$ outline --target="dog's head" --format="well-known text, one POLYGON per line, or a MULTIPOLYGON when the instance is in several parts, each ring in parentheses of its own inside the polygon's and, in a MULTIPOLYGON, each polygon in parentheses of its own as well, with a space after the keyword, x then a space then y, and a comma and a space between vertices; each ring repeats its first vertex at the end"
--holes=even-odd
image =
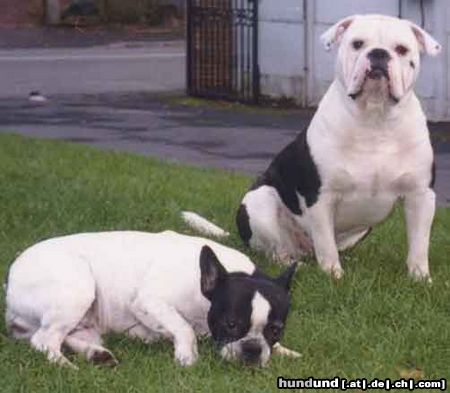
POLYGON ((290 304, 289 288, 296 267, 294 264, 276 279, 271 279, 261 274, 250 275, 243 273, 228 273, 210 247, 204 245, 200 257, 201 279, 201 290, 203 294, 211 303, 208 315, 208 325, 212 336, 219 349, 220 353, 225 359, 234 360, 240 360, 247 364, 259 365, 264 366, 269 360, 273 345, 279 341, 283 333, 290 304))
POLYGON ((406 93, 412 89, 419 73, 421 52, 434 56, 440 52, 441 47, 434 38, 418 26, 409 21, 382 15, 354 15, 337 22, 320 37, 327 50, 335 44, 340 44, 338 53, 337 66, 337 77, 345 87, 347 94, 355 100, 361 99, 372 100, 388 100, 393 104, 398 103, 406 93))

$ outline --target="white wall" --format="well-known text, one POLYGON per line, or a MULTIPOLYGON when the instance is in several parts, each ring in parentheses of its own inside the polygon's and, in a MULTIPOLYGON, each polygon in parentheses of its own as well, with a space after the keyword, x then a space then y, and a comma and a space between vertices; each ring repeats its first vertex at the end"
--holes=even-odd
POLYGON ((262 94, 274 97, 287 97, 294 98, 298 103, 303 103, 306 98, 305 81, 305 52, 304 48, 305 35, 303 5, 303 0, 282 0, 282 7, 279 0, 260 0, 259 9, 259 61, 261 80, 261 90, 262 94))
MULTIPOLYGON (((379 13, 402 17, 420 24, 422 20, 419 0, 340 0, 336 1, 326 0, 260 0, 259 45, 259 57, 262 93, 274 97, 288 97, 305 106, 313 106, 317 104, 332 80, 334 68, 335 51, 325 52, 319 41, 320 34, 339 19, 352 14, 361 13, 379 13)), ((450 82, 448 76, 448 65, 450 60, 448 46, 450 39, 450 0, 425 0, 424 5, 424 13, 425 29, 433 35, 443 46, 443 53, 437 58, 423 57, 421 74, 416 89, 429 118, 433 120, 450 119, 450 82)))

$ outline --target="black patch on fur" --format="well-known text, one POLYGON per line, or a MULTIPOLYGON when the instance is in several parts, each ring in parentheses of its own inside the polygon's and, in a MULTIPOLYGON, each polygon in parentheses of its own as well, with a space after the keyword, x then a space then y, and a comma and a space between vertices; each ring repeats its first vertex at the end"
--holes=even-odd
POLYGON ((411 60, 409 64, 410 64, 411 68, 415 69, 415 63, 411 60))
POLYGON ((431 171, 431 178, 429 186, 430 188, 434 188, 436 175, 436 167, 434 159, 432 164, 431 171))
POLYGON ((283 288, 288 292, 291 288, 292 280, 297 268, 298 265, 297 261, 290 266, 276 278, 274 280, 275 283, 283 288))
POLYGON ((246 206, 242 203, 239 207, 236 217, 236 222, 239 233, 241 238, 246 246, 249 246, 249 240, 251 239, 252 233, 251 228, 249 222, 249 216, 247 212, 246 206))
POLYGON ((200 263, 201 277, 200 284, 202 293, 206 298, 210 300, 221 283, 225 280, 227 276, 227 272, 218 259, 216 255, 212 249, 208 246, 204 245, 201 250, 200 257, 200 263))
POLYGON ((283 202, 289 209, 293 213, 298 215, 302 214, 297 192, 305 198, 307 207, 314 205, 317 201, 321 184, 321 180, 317 168, 311 155, 307 140, 307 131, 306 129, 298 135, 295 140, 285 147, 274 159, 267 170, 260 176, 251 188, 253 190, 258 188, 263 185, 271 186, 275 188, 283 202))

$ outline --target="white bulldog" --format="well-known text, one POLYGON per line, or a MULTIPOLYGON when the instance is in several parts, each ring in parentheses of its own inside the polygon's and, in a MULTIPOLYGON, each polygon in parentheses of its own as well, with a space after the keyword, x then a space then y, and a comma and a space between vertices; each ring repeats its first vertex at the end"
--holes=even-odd
MULTIPOLYGON (((308 128, 276 156, 268 168, 245 195, 237 213, 237 224, 242 240, 253 248, 262 250, 287 263, 309 252, 314 252, 320 267, 338 278, 343 275, 338 251, 351 247, 368 234, 371 227, 385 219, 398 199, 404 200, 409 246, 407 261, 410 276, 419 279, 429 279, 428 254, 430 231, 435 210, 434 175, 434 160, 425 116, 413 89, 420 67, 420 52, 435 56, 441 50, 440 45, 421 28, 409 21, 382 15, 355 15, 339 21, 322 35, 321 39, 327 49, 339 44, 337 59, 336 77, 323 98, 308 128)), ((202 226, 202 221, 188 214, 187 221, 198 228, 202 226)))

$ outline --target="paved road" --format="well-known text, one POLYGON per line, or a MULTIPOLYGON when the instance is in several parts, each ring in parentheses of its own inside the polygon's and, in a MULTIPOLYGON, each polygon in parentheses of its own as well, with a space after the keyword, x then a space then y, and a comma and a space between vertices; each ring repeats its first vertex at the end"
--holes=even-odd
POLYGON ((152 91, 159 91, 182 90, 185 85, 184 65, 185 61, 184 41, 180 40, 175 41, 113 42, 106 45, 89 47, 45 48, 30 48, 0 49, 0 97, 23 97, 28 95, 31 91, 36 90, 50 96, 58 94, 91 94, 105 92, 152 91))
MULTIPOLYGON (((104 149, 111 149, 158 157, 166 160, 256 174, 265 169, 275 153, 291 140, 308 120, 309 112, 294 111, 283 114, 260 110, 254 112, 185 107, 168 103, 167 99, 145 93, 55 96, 47 105, 32 105, 24 99, 0 99, 0 132, 14 131, 23 135, 64 140, 92 145, 104 149)), ((436 125, 432 134, 434 135, 438 170, 436 187, 440 205, 450 205, 450 134, 444 125, 436 125), (444 129, 442 135, 437 134, 444 129)))

